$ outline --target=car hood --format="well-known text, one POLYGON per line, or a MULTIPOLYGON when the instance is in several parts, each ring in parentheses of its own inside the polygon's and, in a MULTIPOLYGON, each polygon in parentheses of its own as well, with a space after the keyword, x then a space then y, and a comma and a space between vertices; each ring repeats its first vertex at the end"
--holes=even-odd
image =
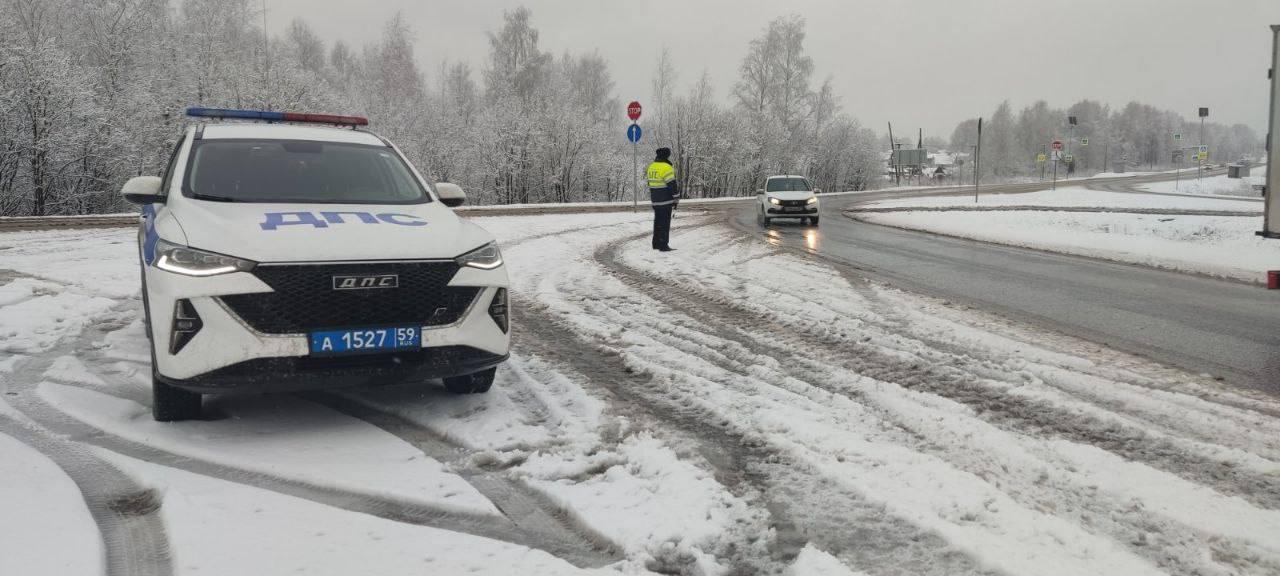
POLYGON ((322 205, 226 203, 185 199, 181 208, 175 212, 189 246, 205 250, 261 262, 329 261, 453 258, 493 240, 490 234, 478 226, 460 218, 439 202, 414 205, 366 205, 330 204, 322 205))
POLYGON ((778 192, 768 192, 765 194, 769 197, 777 198, 780 200, 792 201, 799 200, 806 200, 814 196, 813 191, 780 191, 778 192))

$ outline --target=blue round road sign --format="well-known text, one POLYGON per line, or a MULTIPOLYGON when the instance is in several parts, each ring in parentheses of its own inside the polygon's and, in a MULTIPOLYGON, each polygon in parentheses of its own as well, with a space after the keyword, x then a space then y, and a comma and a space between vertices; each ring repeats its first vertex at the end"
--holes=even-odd
POLYGON ((627 137, 630 142, 634 144, 639 142, 641 138, 642 134, 642 130, 638 125, 633 123, 628 127, 627 132, 627 137))

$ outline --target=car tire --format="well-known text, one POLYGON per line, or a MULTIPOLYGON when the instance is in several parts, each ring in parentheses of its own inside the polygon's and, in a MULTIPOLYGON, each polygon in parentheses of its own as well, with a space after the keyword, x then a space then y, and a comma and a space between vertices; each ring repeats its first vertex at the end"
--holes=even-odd
POLYGON ((154 420, 160 422, 172 422, 197 419, 202 417, 202 395, 177 388, 161 382, 155 375, 153 370, 153 400, 152 411, 154 420))
POLYGON ((818 217, 814 217, 809 219, 811 225, 815 227, 819 226, 819 219, 818 217))
POLYGON ((472 374, 461 376, 445 378, 443 380, 444 386, 448 392, 459 395, 472 394, 482 394, 489 391, 495 378, 496 371, 496 367, 472 374))

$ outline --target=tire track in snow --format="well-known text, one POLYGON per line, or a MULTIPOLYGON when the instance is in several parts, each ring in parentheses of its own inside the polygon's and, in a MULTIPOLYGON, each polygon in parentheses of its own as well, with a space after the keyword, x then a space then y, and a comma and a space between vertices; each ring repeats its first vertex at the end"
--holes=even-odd
MULTIPOLYGON (((835 337, 818 327, 799 327, 786 323, 776 323, 776 329, 784 330, 817 346, 824 347, 849 370, 883 381, 900 383, 905 387, 935 394, 971 406, 991 422, 1032 435, 1054 435, 1063 439, 1098 446, 1127 459, 1137 461, 1227 494, 1240 497, 1257 506, 1272 510, 1280 509, 1280 476, 1241 468, 1222 460, 1215 460, 1189 451, 1180 438, 1161 436, 1135 426, 1120 414, 1113 420, 1069 410, 1041 400, 1008 394, 1008 388, 1023 382, 1001 382, 1002 386, 993 386, 982 379, 998 380, 1009 376, 966 353, 953 358, 942 355, 922 359, 918 365, 904 365, 900 362, 878 360, 871 362, 864 359, 882 357, 883 353, 876 345, 842 337, 835 337), (946 365, 948 361, 959 362, 959 367, 946 365)), ((708 302, 731 311, 738 321, 753 322, 761 313, 724 294, 708 294, 708 302)), ((1103 413, 1112 413, 1111 406, 1095 405, 1103 413)))
MULTIPOLYGON (((90 325, 79 336, 23 363, 10 388, 17 393, 9 398, 15 408, 41 426, 73 440, 133 458, 243 485, 274 492, 353 512, 366 514, 397 522, 454 531, 540 549, 583 567, 602 566, 615 560, 615 556, 591 546, 562 542, 562 531, 548 530, 553 536, 548 537, 535 528, 547 527, 533 522, 532 530, 511 519, 461 512, 394 497, 360 493, 248 470, 178 454, 129 440, 93 426, 64 413, 41 398, 34 390, 54 358, 96 348, 94 344, 103 333, 100 325, 90 325)), ((551 508, 534 499, 537 495, 528 489, 525 495, 510 493, 503 495, 500 487, 489 491, 501 501, 509 501, 507 508, 535 516, 551 508)), ((136 384, 117 381, 101 369, 96 374, 112 384, 109 388, 63 383, 100 393, 121 392, 136 398, 136 384)), ((137 304, 132 302, 118 307, 120 314, 131 313, 137 304)), ((88 367, 96 366, 98 358, 77 355, 88 367)), ((482 488, 491 488, 491 482, 482 488)))
MULTIPOLYGON (((163 503, 159 493, 138 483, 112 465, 72 441, 59 438, 45 430, 0 415, 0 432, 16 439, 45 455, 67 474, 80 490, 86 505, 100 532, 105 548, 105 573, 109 576, 167 576, 173 573, 166 530, 158 512, 163 503)), ((20 529, 20 520, 9 518, 10 529, 20 529)))
MULTIPOLYGON (((515 345, 525 353, 577 372, 570 376, 610 395, 615 411, 641 420, 647 428, 679 433, 699 447, 698 453, 712 468, 717 480, 748 500, 756 502, 770 512, 777 535, 769 559, 748 554, 727 559, 741 573, 779 572, 811 540, 826 549, 855 552, 854 557, 874 562, 883 574, 934 574, 983 573, 971 559, 951 547, 938 535, 921 530, 886 513, 883 507, 848 494, 835 495, 798 488, 812 485, 813 476, 759 439, 744 435, 721 416, 679 400, 657 383, 652 375, 631 365, 615 352, 595 345, 562 324, 541 303, 525 300, 516 292, 517 306, 513 306, 515 345)), ((747 552, 752 547, 743 545, 738 549, 747 552)))
POLYGON ((413 446, 439 461, 454 464, 454 470, 501 511, 519 533, 520 544, 541 549, 580 567, 599 567, 621 559, 618 545, 520 481, 505 477, 499 472, 480 470, 465 463, 466 449, 440 437, 426 428, 343 395, 331 393, 316 393, 303 396, 336 411, 369 423, 413 446))
MULTIPOLYGON (((823 366, 842 365, 853 372, 887 382, 922 381, 929 392, 974 406, 973 399, 952 389, 982 391, 980 416, 1004 428, 1037 437, 1035 427, 1010 425, 1012 418, 989 418, 990 414, 1006 416, 1022 412, 1025 407, 997 392, 979 384, 976 377, 955 368, 940 371, 902 364, 902 359, 888 356, 873 346, 835 345, 763 317, 757 312, 735 308, 730 300, 693 291, 682 292, 686 299, 663 299, 664 304, 706 326, 714 336, 746 348, 745 359, 733 354, 707 354, 702 357, 724 370, 747 376, 753 366, 741 363, 752 357, 788 358, 788 368, 800 379, 823 390, 869 404, 856 390, 836 382, 823 366), (792 348, 774 345, 782 334, 803 345, 792 348), (809 358, 796 354, 796 349, 820 351, 823 358, 809 358), (757 337, 752 334, 769 334, 771 338, 757 337)), ((1053 490, 1063 488, 1037 479, 1023 487, 1031 496, 1021 495, 1024 503, 1037 510, 1048 506, 1066 512, 1080 506, 1074 515, 1092 518, 1117 541, 1126 543, 1131 550, 1178 574, 1221 568, 1182 548, 1165 548, 1160 544, 1199 541, 1225 559, 1253 556, 1248 544, 1205 538, 1194 529, 1132 509, 1117 514, 1112 502, 1094 502, 1090 494, 1078 493, 1073 503, 1055 501, 1053 490), (1160 534, 1162 542, 1147 541, 1147 533, 1160 534), (1134 534, 1145 535, 1140 539, 1133 539, 1134 534)), ((647 294, 670 292, 671 285, 626 265, 619 260, 619 251, 637 236, 610 244, 596 252, 596 260, 627 285, 647 294)), ((924 439, 911 443, 915 449, 949 460, 956 458, 935 444, 936 440, 924 439)), ((984 478, 1010 476, 1000 470, 973 470, 970 463, 969 470, 984 478)), ((1042 425, 1058 418, 1056 408, 1035 419, 1042 425)), ((1074 439, 1097 440, 1098 434, 1076 433, 1074 439)), ((935 358, 932 366, 946 366, 946 359, 935 358)), ((667 337, 681 340, 684 336, 673 333, 667 337)), ((866 560, 854 563, 865 567, 866 560)))

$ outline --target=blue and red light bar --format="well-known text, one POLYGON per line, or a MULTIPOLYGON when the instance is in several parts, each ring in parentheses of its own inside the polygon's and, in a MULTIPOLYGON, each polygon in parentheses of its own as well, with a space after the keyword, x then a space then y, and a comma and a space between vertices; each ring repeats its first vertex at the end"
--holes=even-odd
POLYGON ((259 120, 273 122, 284 122, 313 123, 348 126, 367 126, 369 123, 366 117, 306 113, 267 111, 257 110, 188 107, 185 114, 190 117, 259 120))

